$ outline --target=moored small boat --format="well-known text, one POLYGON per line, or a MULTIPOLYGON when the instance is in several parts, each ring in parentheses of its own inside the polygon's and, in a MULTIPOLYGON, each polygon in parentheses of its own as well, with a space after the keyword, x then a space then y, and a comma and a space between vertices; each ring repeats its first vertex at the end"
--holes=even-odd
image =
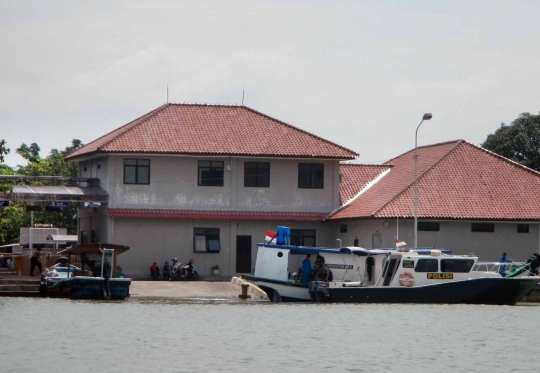
POLYGON ((42 296, 78 299, 103 299, 122 300, 129 296, 129 288, 132 280, 128 278, 115 278, 115 264, 116 255, 128 251, 130 247, 112 244, 84 244, 63 250, 61 254, 68 255, 69 258, 56 264, 42 276, 40 290, 42 296), (83 269, 70 265, 72 255, 95 256, 101 256, 101 265, 100 276, 93 276, 91 272, 84 270, 84 260, 83 263, 83 269))

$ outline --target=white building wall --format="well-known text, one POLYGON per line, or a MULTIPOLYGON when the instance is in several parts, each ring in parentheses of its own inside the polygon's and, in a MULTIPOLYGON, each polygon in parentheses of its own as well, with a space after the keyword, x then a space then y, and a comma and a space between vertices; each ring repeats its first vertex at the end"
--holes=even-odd
MULTIPOLYGON (((483 232, 471 232, 471 221, 440 221, 440 231, 436 232, 418 231, 418 247, 434 247, 450 249, 455 254, 473 254, 478 255, 481 261, 497 261, 503 252, 507 252, 508 256, 515 261, 524 261, 530 257, 532 253, 539 252, 540 244, 540 231, 538 222, 529 223, 529 233, 517 233, 517 222, 495 222, 495 232, 491 233, 483 232)), ((359 246, 372 249, 373 243, 373 234, 378 232, 382 235, 382 248, 395 248, 395 238, 398 232, 396 219, 389 220, 355 220, 339 222, 332 222, 332 232, 343 240, 343 246, 352 245, 356 236, 359 240, 359 246), (340 233, 340 227, 343 223, 347 225, 347 233, 340 233)), ((399 239, 406 242, 408 247, 412 247, 414 242, 413 221, 399 219, 399 239)))
MULTIPOLYGON (((252 211, 329 212, 339 206, 339 161, 280 159, 165 156, 155 156, 135 155, 133 156, 109 156, 108 161, 102 160, 101 187, 109 193, 109 208, 129 208, 252 211), (141 159, 150 159, 150 185, 127 185, 123 183, 124 158, 141 159), (270 188, 244 187, 244 161, 259 161, 270 162, 270 188), (298 188, 298 163, 324 163, 324 189, 310 189, 298 188), (198 160, 224 161, 224 186, 198 186, 198 160)), ((88 166, 86 173, 82 172, 81 176, 88 176, 88 166)))
MULTIPOLYGON (((220 268, 220 276, 232 276, 236 274, 236 235, 251 236, 251 266, 253 271, 255 265, 257 249, 257 243, 264 243, 265 231, 269 229, 275 232, 278 225, 288 226, 294 229, 316 229, 316 242, 317 246, 337 247, 335 240, 329 233, 329 225, 321 222, 253 221, 197 220, 125 218, 109 218, 109 241, 129 246, 130 250, 118 257, 118 261, 126 275, 136 278, 149 277, 149 267, 155 261, 162 267, 165 261, 171 262, 171 258, 176 257, 183 263, 193 258, 197 269, 203 278, 210 275, 211 267, 217 264, 220 268), (193 228, 220 228, 220 241, 221 249, 219 253, 193 253, 193 228)), ((296 271, 296 268, 290 270, 296 271)))

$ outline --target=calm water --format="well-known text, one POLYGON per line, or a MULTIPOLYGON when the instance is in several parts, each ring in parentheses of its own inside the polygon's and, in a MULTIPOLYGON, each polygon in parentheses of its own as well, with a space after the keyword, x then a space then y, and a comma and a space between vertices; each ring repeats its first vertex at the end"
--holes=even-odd
POLYGON ((452 372, 531 372, 540 369, 538 327, 540 304, 525 304, 517 306, 378 305, 278 304, 262 302, 243 303, 228 301, 181 301, 131 300, 115 303, 46 299, 0 298, 0 372, 152 372, 452 372))

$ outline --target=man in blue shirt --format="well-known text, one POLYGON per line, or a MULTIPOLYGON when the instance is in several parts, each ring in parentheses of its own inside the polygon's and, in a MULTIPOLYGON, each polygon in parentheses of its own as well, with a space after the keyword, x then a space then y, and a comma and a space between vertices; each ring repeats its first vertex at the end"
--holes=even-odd
POLYGON ((305 259, 302 262, 302 267, 301 265, 302 273, 302 284, 304 285, 308 285, 310 280, 311 272, 311 266, 310 259, 311 255, 307 254, 305 259))
MULTIPOLYGON (((510 263, 513 261, 509 258, 507 258, 507 253, 503 251, 502 255, 499 260, 499 263, 510 263)), ((499 272, 503 277, 505 276, 506 266, 504 265, 499 265, 499 272)))

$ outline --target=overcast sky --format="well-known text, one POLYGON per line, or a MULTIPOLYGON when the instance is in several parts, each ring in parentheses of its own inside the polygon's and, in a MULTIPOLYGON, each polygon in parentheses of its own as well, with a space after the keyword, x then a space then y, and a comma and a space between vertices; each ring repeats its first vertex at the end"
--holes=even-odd
POLYGON ((523 112, 539 113, 540 109, 540 1, 402 1, 224 1, 134 1, 48 1, 0 0, 0 135, 12 150, 5 162, 12 166, 25 163, 14 151, 22 143, 38 142, 45 157, 52 148, 64 149, 75 137, 87 143, 164 104, 169 84, 169 102, 240 104, 245 89, 244 105, 359 152, 359 163, 381 163, 413 148, 415 129, 425 112, 433 112, 433 120, 423 123, 418 136, 418 145, 463 139, 478 145, 503 122, 509 123, 523 112))

